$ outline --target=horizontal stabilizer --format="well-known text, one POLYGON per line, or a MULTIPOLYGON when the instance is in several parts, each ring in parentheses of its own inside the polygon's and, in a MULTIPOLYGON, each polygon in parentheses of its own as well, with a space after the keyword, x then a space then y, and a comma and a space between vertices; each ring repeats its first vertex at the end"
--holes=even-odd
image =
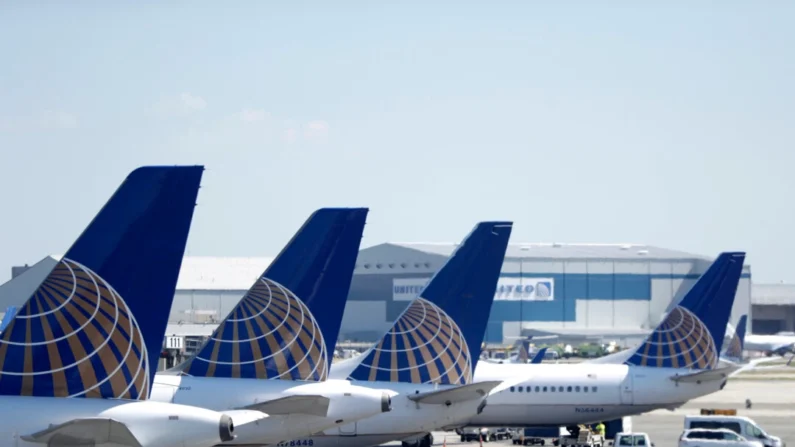
POLYGON ((739 366, 732 364, 721 368, 708 370, 702 370, 702 371, 690 374, 676 375, 670 377, 671 380, 678 382, 688 383, 724 380, 728 378, 731 374, 733 372, 740 368, 739 366))
POLYGON ((406 396, 411 400, 420 403, 434 405, 451 403, 449 404, 465 402, 476 399, 482 399, 493 389, 500 385, 503 381, 484 381, 447 389, 413 394, 406 396))
POLYGON ((269 415, 301 414, 318 416, 323 417, 327 416, 330 400, 326 397, 318 395, 294 395, 258 403, 246 406, 244 409, 260 411, 269 415))
POLYGON ((125 424, 109 418, 85 418, 72 420, 29 435, 22 435, 22 439, 28 442, 62 446, 77 446, 111 444, 132 447, 141 447, 141 445, 125 424))

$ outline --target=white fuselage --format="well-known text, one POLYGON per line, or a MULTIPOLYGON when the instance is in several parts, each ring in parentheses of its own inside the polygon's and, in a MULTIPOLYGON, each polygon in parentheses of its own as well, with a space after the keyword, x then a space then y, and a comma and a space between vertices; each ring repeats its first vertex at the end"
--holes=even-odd
POLYGON ((236 424, 236 440, 224 444, 267 444, 317 433, 381 413, 383 395, 392 396, 387 390, 371 387, 356 386, 345 380, 330 380, 323 382, 300 382, 296 381, 229 378, 212 378, 156 374, 151 399, 160 402, 170 402, 221 411, 241 408, 290 396, 325 396, 330 402, 326 417, 307 414, 273 415, 255 422, 242 425, 236 424))
POLYGON ((408 399, 407 395, 435 390, 441 390, 455 387, 383 382, 357 382, 358 385, 372 387, 376 389, 386 388, 393 392, 392 403, 392 411, 360 420, 354 423, 327 430, 310 437, 293 438, 280 443, 279 446, 293 447, 304 446, 323 447, 327 446, 344 447, 357 447, 377 445, 394 440, 405 439, 432 431, 460 425, 476 414, 483 400, 475 399, 460 403, 454 403, 449 406, 441 404, 419 404, 408 399))
MULTIPOLYGON (((456 426, 476 415, 484 399, 474 399, 459 403, 454 403, 448 406, 436 404, 419 404, 409 399, 407 395, 437 390, 454 388, 454 386, 389 382, 375 382, 355 381, 357 385, 374 389, 388 389, 392 394, 392 410, 357 422, 326 430, 313 436, 292 438, 279 443, 279 447, 293 447, 304 446, 323 447, 327 446, 352 447, 372 446, 399 439, 405 439, 443 428, 456 426)), ((359 364, 359 357, 333 364, 329 376, 341 380, 348 377, 353 369, 359 364)))
POLYGON ((795 343, 795 336, 789 335, 760 335, 748 334, 745 338, 743 348, 744 350, 751 351, 772 352, 782 348, 790 347, 791 349, 795 343))
POLYGON ((651 368, 630 366, 623 364, 492 364, 479 362, 475 374, 475 381, 496 380, 510 380, 519 377, 526 377, 523 382, 489 396, 484 410, 468 422, 474 426, 538 426, 547 425, 560 426, 591 423, 643 413, 654 409, 675 408, 690 400, 719 390, 725 384, 725 380, 714 380, 697 383, 676 382, 670 379, 677 374, 687 374, 693 371, 664 368, 651 368))
MULTIPOLYGON (((15 396, 0 396, 0 406, 4 409, 3 416, 0 420, 0 446, 31 447, 42 447, 41 443, 30 442, 21 438, 46 430, 52 426, 83 418, 107 418, 123 423, 143 447, 181 447, 188 445, 199 447, 210 447, 221 442, 220 431, 222 414, 214 411, 186 406, 145 401, 130 401, 92 398, 62 398, 15 396)), ((96 443, 97 447, 117 447, 112 443, 96 443)))

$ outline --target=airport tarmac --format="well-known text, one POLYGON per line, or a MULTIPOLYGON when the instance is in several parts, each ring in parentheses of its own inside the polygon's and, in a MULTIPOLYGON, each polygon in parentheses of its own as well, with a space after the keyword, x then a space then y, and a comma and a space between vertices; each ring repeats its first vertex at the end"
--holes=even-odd
MULTIPOLYGON (((685 415, 698 414, 701 408, 738 409, 738 415, 746 416, 754 420, 769 434, 781 437, 787 445, 795 445, 795 375, 786 375, 790 379, 766 380, 761 378, 731 379, 723 391, 689 402, 683 407, 674 411, 660 410, 631 418, 633 431, 648 433, 655 447, 676 447, 683 428, 685 415), (745 399, 751 399, 753 407, 749 410, 745 409, 745 399)), ((447 446, 464 445, 477 445, 477 443, 461 443, 458 435, 453 432, 434 432, 434 445, 444 445, 445 438, 447 446)), ((511 440, 483 444, 491 446, 511 445, 511 440)), ((397 442, 388 445, 399 445, 397 442)))

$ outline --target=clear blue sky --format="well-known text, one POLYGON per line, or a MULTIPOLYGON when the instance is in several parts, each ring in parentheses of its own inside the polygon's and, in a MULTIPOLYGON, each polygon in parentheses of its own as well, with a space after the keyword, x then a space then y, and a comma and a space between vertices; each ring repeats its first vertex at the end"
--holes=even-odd
POLYGON ((0 281, 10 278, 10 267, 65 251, 129 171, 143 164, 205 164, 207 168, 188 246, 188 255, 266 256, 275 254, 313 209, 323 206, 370 206, 364 246, 387 241, 458 241, 479 220, 515 220, 513 242, 640 242, 712 256, 723 250, 747 250, 756 281, 794 281, 795 177, 795 2, 657 2, 659 6, 627 1, 603 2, 393 2, 239 2, 223 8, 219 2, 4 2, 0 4, 0 187, 3 213, 0 222, 0 281))

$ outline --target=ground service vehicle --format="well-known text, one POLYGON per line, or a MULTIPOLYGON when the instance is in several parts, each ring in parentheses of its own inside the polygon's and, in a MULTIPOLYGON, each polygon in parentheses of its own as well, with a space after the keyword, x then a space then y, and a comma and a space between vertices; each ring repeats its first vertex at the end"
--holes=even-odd
POLYGON ((755 440, 750 441, 744 437, 731 430, 722 428, 720 429, 699 429, 685 430, 680 437, 678 447, 760 447, 764 444, 755 440))
POLYGON ((614 447, 622 446, 623 447, 655 447, 654 443, 650 441, 648 434, 644 433, 633 433, 625 432, 616 434, 614 441, 614 447))
POLYGON ((719 415, 702 415, 686 416, 684 423, 684 430, 701 429, 715 430, 720 429, 728 429, 750 441, 759 441, 764 447, 785 447, 785 443, 778 437, 770 435, 763 430, 752 419, 743 416, 729 415, 719 415))
POLYGON ((595 433, 588 429, 581 428, 576 435, 566 436, 562 436, 555 445, 563 446, 582 447, 601 447, 605 446, 605 440, 604 436, 595 433))

